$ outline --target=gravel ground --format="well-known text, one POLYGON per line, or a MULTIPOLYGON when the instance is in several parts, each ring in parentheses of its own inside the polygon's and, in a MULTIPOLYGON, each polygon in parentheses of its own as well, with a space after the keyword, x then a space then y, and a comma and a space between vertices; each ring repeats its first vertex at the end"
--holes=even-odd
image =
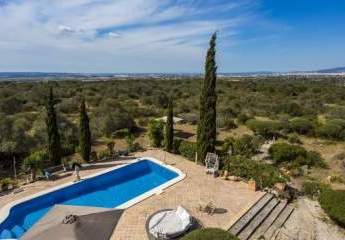
POLYGON ((314 201, 304 197, 297 200, 296 204, 296 208, 288 220, 285 224, 283 228, 278 231, 273 238, 275 240, 345 240, 345 230, 339 227, 332 222, 324 212, 317 201, 314 201))

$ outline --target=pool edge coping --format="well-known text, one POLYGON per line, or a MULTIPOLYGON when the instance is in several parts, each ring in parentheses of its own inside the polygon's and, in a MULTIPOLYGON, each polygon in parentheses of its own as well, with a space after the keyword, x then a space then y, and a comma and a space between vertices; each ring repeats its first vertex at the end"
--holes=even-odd
MULTIPOLYGON (((179 182, 185 178, 186 174, 179 169, 170 165, 166 164, 158 159, 151 157, 139 157, 129 163, 125 163, 125 164, 109 168, 99 172, 94 173, 82 178, 82 181, 88 179, 93 178, 124 167, 129 165, 135 163, 146 160, 148 160, 168 169, 176 173, 177 175, 176 177, 132 199, 112 209, 125 209, 130 207, 150 197, 179 182)), ((0 209, 0 225, 4 222, 10 214, 11 209, 17 205, 22 203, 44 195, 67 187, 74 185, 79 183, 79 181, 75 182, 69 182, 58 185, 53 187, 30 195, 16 200, 8 203, 0 209)))

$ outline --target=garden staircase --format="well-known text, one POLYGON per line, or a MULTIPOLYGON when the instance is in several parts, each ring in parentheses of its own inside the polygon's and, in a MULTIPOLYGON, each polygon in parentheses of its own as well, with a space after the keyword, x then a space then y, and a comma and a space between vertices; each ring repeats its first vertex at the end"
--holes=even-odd
POLYGON ((244 240, 253 240, 260 239, 271 240, 275 232, 282 227, 290 216, 294 209, 286 200, 280 200, 272 195, 273 194, 266 193, 238 220, 233 224, 229 230, 232 234, 236 235, 239 239, 244 240))

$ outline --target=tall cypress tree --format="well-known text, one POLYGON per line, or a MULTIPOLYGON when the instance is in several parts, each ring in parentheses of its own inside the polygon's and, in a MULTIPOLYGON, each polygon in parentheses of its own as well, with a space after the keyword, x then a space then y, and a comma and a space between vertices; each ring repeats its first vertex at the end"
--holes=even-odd
POLYGON ((49 161, 57 165, 61 163, 61 149, 60 136, 57 123, 57 118, 55 110, 55 106, 57 102, 54 98, 53 92, 53 88, 51 86, 49 93, 49 95, 46 102, 46 111, 47 113, 46 122, 48 138, 48 151, 49 161))
POLYGON ((217 69, 215 57, 216 55, 216 40, 217 36, 215 32, 212 36, 209 44, 210 46, 207 53, 205 67, 205 74, 203 82, 202 82, 200 98, 200 117, 197 132, 197 155, 198 161, 203 163, 206 156, 207 152, 214 152, 216 143, 216 106, 217 98, 216 91, 217 69))
POLYGON ((173 150, 174 132, 173 123, 174 125, 173 118, 173 100, 171 96, 168 103, 167 120, 165 128, 165 147, 168 152, 172 152, 173 150))
POLYGON ((87 114, 85 103, 85 100, 83 99, 80 106, 80 111, 79 140, 79 144, 82 158, 86 161, 90 161, 91 145, 91 134, 89 124, 89 118, 87 114))

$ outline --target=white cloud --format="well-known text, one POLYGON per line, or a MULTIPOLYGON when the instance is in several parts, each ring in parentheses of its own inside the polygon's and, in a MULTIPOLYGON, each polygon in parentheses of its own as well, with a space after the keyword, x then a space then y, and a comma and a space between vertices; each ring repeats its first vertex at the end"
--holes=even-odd
POLYGON ((236 15, 236 11, 242 6, 241 1, 233 0, 212 0, 212 8, 208 6, 203 7, 205 1, 168 0, 164 1, 160 0, 16 0, 0 6, 0 52, 7 56, 0 58, 0 71, 16 71, 20 70, 45 71, 107 72, 125 72, 196 71, 202 68, 203 56, 205 49, 201 45, 207 46, 208 38, 213 31, 218 30, 230 37, 236 34, 235 30, 245 18, 236 15))

